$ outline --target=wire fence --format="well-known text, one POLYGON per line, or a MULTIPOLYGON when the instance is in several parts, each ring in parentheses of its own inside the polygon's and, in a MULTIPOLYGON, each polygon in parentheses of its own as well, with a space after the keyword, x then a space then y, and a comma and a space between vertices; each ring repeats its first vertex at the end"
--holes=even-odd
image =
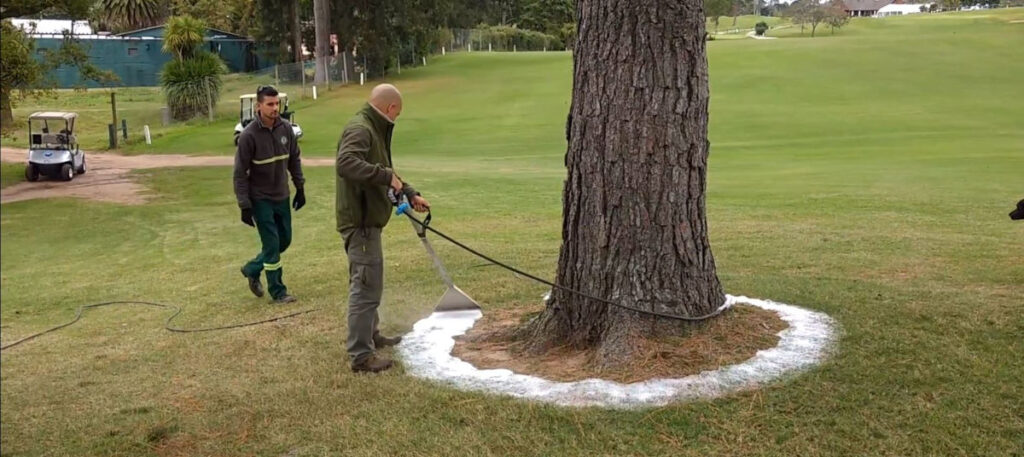
POLYGON ((223 94, 228 95, 236 91, 235 84, 247 84, 252 86, 251 93, 260 85, 271 84, 292 97, 300 99, 317 99, 321 93, 349 84, 366 84, 372 79, 378 79, 410 69, 427 65, 432 60, 452 52, 496 52, 547 51, 565 46, 552 37, 525 31, 506 32, 513 28, 498 29, 446 29, 444 39, 428 47, 428 52, 421 51, 412 43, 399 47, 394 56, 384 59, 371 59, 357 53, 344 52, 319 58, 312 58, 299 62, 278 64, 248 73, 238 73, 230 75, 223 94), (382 68, 373 68, 372 62, 383 62, 390 63, 382 68))

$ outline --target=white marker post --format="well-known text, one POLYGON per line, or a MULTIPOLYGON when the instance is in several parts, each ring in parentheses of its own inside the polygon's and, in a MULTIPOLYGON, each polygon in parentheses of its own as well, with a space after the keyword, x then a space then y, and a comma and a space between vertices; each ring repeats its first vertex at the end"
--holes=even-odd
POLYGON ((426 66, 427 65, 426 58, 424 57, 422 57, 422 62, 423 66, 426 66))
POLYGON ((493 52, 492 49, 492 45, 489 41, 488 46, 488 52, 493 52))
POLYGON ((313 99, 315 100, 318 98, 317 93, 317 86, 315 85, 312 86, 312 91, 313 99))
POLYGON ((145 140, 147 145, 151 145, 151 134, 150 129, 148 125, 144 125, 143 133, 144 133, 145 140))
POLYGON ((361 72, 360 75, 360 84, 361 86, 364 85, 365 81, 365 72, 361 72))
POLYGON ((446 54, 446 50, 444 46, 442 46, 442 56, 445 56, 446 54))

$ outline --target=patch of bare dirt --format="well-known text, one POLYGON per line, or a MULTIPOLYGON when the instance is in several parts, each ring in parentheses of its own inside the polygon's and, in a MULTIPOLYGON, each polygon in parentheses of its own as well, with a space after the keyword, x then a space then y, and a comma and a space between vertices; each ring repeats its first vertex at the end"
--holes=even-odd
POLYGON ((702 326, 693 329, 689 335, 646 340, 638 358, 633 363, 610 370, 600 370, 591 363, 594 356, 593 350, 582 350, 565 347, 553 349, 542 355, 533 355, 521 350, 521 343, 507 340, 508 330, 523 323, 532 310, 524 308, 488 311, 466 335, 456 338, 453 355, 482 369, 504 368, 519 373, 533 375, 556 381, 573 381, 596 378, 628 383, 657 378, 678 378, 741 362, 750 358, 758 351, 776 346, 779 340, 778 333, 789 326, 774 312, 746 305, 738 305, 702 326))
MULTIPOLYGON (((86 152, 87 174, 79 175, 69 182, 50 180, 43 178, 37 182, 24 182, 0 189, 0 203, 5 203, 42 198, 58 198, 63 197, 82 198, 105 202, 123 204, 143 204, 147 198, 146 187, 134 179, 131 170, 176 167, 232 166, 235 158, 229 156, 142 155, 138 156, 126 156, 114 154, 86 152)), ((1 148, 0 153, 0 161, 16 163, 27 163, 28 150, 12 148, 1 148)), ((334 164, 334 159, 307 158, 303 160, 303 166, 326 166, 334 164)))

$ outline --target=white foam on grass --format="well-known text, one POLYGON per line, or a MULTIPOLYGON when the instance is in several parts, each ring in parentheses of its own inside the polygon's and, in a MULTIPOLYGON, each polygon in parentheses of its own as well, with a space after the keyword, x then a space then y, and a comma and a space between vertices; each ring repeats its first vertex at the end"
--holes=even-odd
POLYGON ((836 335, 834 321, 826 314, 791 305, 740 296, 726 295, 725 307, 743 303, 776 312, 790 326, 777 334, 780 338, 777 346, 759 351, 751 358, 743 362, 680 378, 656 379, 627 384, 599 379, 564 382, 553 381, 535 376, 515 373, 506 369, 479 369, 451 354, 455 344, 454 337, 465 334, 483 314, 479 310, 435 313, 415 324, 412 332, 404 336, 398 350, 408 373, 415 376, 452 385, 457 389, 505 395, 565 406, 596 406, 618 408, 654 407, 680 401, 711 398, 754 388, 806 369, 822 361, 828 354, 836 335))

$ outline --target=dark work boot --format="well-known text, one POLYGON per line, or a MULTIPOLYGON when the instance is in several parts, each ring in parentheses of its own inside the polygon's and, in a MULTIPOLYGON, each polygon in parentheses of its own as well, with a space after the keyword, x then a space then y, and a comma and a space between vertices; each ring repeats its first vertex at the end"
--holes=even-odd
POLYGON ((295 302, 299 299, 287 293, 273 300, 275 304, 286 304, 295 302))
POLYGON ((376 355, 371 355, 359 361, 353 362, 351 366, 352 371, 358 373, 362 372, 367 373, 378 373, 389 369, 393 366, 393 362, 387 358, 379 357, 376 355))
POLYGON ((241 271, 243 275, 247 278, 250 291, 257 297, 264 297, 264 289, 259 277, 251 277, 245 274, 244 266, 241 271))
POLYGON ((395 346, 401 342, 402 338, 401 336, 392 337, 388 337, 384 336, 379 332, 374 332, 373 337, 374 347, 378 349, 395 346))

